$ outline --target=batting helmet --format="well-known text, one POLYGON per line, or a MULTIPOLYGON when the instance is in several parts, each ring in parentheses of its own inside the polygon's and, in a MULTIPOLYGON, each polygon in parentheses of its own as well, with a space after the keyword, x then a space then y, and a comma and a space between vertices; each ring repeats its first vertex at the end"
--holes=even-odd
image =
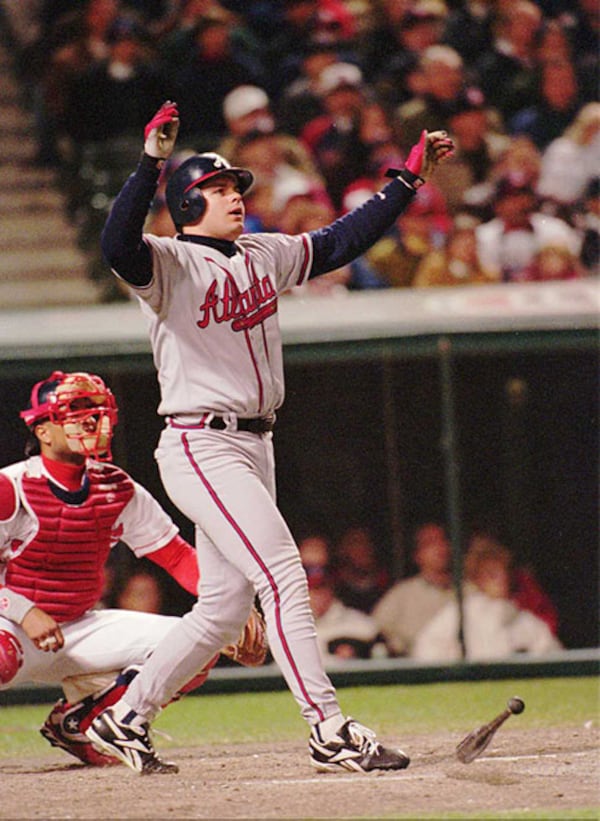
MULTIPOLYGON (((67 373, 55 370, 48 378, 37 383, 32 387, 29 406, 19 414, 32 431, 36 425, 47 420, 62 426, 66 437, 72 450, 99 459, 111 459, 110 446, 113 428, 117 421, 118 412, 114 395, 99 376, 83 372, 67 373)), ((28 455, 36 451, 32 448, 28 448, 28 455)))
POLYGON ((204 153, 199 155, 194 155, 181 164, 173 173, 166 186, 166 199, 168 208, 174 223, 177 227, 197 222, 202 216, 206 207, 205 197, 198 186, 210 179, 224 173, 233 175, 236 179, 241 194, 245 193, 253 183, 254 177, 249 170, 237 167, 232 167, 226 159, 215 153, 204 153))

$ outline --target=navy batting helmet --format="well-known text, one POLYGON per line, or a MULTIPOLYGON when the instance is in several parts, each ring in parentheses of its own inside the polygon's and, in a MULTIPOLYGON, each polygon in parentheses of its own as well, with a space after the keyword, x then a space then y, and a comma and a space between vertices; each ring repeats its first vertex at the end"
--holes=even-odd
POLYGON ((231 166, 227 160, 218 154, 214 153, 205 153, 188 158, 173 173, 166 186, 166 199, 168 208, 174 223, 177 227, 193 223, 201 218, 206 208, 205 198, 199 186, 211 178, 225 173, 233 175, 236 179, 239 187, 240 193, 244 194, 250 187, 254 180, 252 173, 245 169, 231 166))

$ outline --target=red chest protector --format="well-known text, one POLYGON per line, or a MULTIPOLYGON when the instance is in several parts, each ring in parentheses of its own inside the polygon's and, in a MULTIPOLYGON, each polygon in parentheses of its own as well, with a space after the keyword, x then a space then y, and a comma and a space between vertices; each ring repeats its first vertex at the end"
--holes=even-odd
POLYGON ((111 536, 117 519, 134 494, 133 481, 120 469, 112 465, 90 466, 83 488, 75 493, 69 493, 50 483, 47 478, 23 477, 22 490, 24 497, 38 519, 39 527, 35 536, 22 552, 9 561, 5 583, 7 587, 25 596, 59 622, 75 620, 97 603, 103 588, 103 568, 114 540, 111 536))

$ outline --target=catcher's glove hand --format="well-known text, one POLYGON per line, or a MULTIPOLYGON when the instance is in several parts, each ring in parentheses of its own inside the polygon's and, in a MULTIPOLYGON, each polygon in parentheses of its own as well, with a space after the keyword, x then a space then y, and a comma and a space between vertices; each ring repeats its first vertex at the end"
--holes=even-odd
POLYGON ((267 651, 267 643, 265 623, 263 618, 257 610, 253 607, 248 620, 236 644, 229 645, 223 648, 221 652, 229 658, 245 666, 259 666, 264 663, 267 651))
POLYGON ((156 159, 168 159, 173 152, 179 127, 179 117, 177 105, 171 101, 166 101, 145 127, 144 134, 145 141, 144 146, 144 153, 156 159))

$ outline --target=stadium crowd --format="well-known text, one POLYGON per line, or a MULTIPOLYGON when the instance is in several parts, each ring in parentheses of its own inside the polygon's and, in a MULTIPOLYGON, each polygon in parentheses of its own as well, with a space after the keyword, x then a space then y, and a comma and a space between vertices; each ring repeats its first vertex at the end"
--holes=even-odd
MULTIPOLYGON (((574 279, 598 274, 600 202, 600 103, 598 99, 598 43, 600 8, 596 0, 220 0, 29 0, 4 11, 26 104, 35 115, 38 164, 58 168, 69 217, 78 227, 81 246, 97 255, 99 231, 112 201, 138 154, 143 126, 164 99, 176 99, 182 119, 177 154, 164 168, 164 179, 192 151, 216 150, 235 164, 251 167, 257 180, 246 198, 248 231, 302 232, 323 225, 360 203, 383 184, 386 168, 399 166, 423 129, 447 128, 458 149, 384 238, 354 264, 304 287, 332 293, 354 289, 574 279), (28 14, 28 38, 19 38, 18 14, 28 14)), ((174 233, 160 187, 147 228, 156 233, 174 233)), ((94 275, 113 279, 99 258, 94 275)))

